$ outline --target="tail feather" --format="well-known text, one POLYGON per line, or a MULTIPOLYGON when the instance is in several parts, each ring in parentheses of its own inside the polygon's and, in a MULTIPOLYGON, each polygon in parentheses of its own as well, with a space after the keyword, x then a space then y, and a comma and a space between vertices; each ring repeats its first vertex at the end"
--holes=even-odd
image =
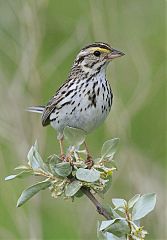
POLYGON ((45 107, 46 106, 31 106, 33 107, 28 107, 26 110, 26 111, 31 112, 39 113, 42 114, 45 107))

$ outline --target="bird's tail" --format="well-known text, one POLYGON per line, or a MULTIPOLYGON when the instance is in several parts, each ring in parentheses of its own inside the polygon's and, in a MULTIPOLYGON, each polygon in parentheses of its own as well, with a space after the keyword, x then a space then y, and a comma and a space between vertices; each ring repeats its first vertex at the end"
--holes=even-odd
POLYGON ((31 112, 39 113, 42 114, 45 107, 46 106, 31 106, 33 107, 28 107, 26 110, 26 111, 31 112))

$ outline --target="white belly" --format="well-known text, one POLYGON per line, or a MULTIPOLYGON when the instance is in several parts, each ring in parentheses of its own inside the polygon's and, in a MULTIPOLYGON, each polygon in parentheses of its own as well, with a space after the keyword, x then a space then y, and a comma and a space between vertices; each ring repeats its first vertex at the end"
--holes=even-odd
MULTIPOLYGON (((55 108, 55 112, 54 112, 50 115, 51 125, 51 126, 57 130, 60 135, 62 135, 63 131, 63 129, 67 126, 82 129, 86 132, 90 132, 103 122, 107 116, 110 110, 111 104, 112 99, 109 91, 109 84, 104 88, 104 84, 106 84, 106 80, 104 79, 99 78, 98 84, 93 88, 93 82, 89 84, 89 89, 88 87, 84 90, 80 91, 75 95, 75 99, 73 101, 73 98, 71 104, 69 104, 64 106, 60 110, 55 108), (93 105, 91 97, 95 92, 96 94, 95 102, 93 105), (86 93, 90 90, 90 94, 86 93), (99 94, 97 94, 98 90, 99 88, 99 94), (109 106, 109 102, 110 100, 110 104, 109 106), (59 111, 59 113, 56 112, 59 111)), ((67 101, 71 100, 70 99, 70 95, 69 98, 65 100, 67 101)))

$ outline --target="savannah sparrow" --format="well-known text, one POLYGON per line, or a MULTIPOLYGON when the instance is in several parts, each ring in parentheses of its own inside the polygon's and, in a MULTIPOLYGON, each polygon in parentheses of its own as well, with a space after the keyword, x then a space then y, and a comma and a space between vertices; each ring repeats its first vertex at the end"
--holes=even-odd
POLYGON ((51 99, 46 106, 29 107, 28 111, 42 113, 42 125, 45 126, 50 125, 57 130, 60 143, 61 154, 63 154, 62 142, 63 138, 63 129, 67 126, 81 129, 88 133, 95 129, 98 125, 104 121, 108 114, 111 108, 113 95, 109 83, 106 78, 106 68, 109 62, 113 59, 124 55, 125 54, 113 48, 105 43, 100 42, 96 42, 85 47, 78 53, 72 67, 68 77, 65 83, 57 90, 55 94, 51 99))

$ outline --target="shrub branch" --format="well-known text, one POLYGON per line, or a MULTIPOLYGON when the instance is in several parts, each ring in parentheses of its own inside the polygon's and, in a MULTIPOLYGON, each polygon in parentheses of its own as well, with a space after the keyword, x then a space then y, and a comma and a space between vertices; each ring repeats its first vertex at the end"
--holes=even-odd
POLYGON ((107 220, 111 220, 112 218, 110 214, 108 212, 95 197, 90 191, 89 188, 85 187, 82 187, 81 190, 90 200, 95 206, 97 211, 99 214, 104 216, 107 220))

